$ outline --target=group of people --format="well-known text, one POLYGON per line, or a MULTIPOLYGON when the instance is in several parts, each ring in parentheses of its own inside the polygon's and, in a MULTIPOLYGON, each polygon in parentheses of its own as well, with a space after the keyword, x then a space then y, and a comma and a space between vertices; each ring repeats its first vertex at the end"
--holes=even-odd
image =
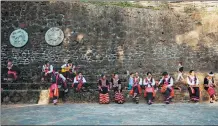
MULTIPOLYGON (((72 82, 72 87, 77 91, 81 91, 81 90, 86 82, 86 80, 83 76, 81 72, 77 72, 78 67, 73 64, 71 60, 68 60, 68 62, 60 67, 62 69, 54 68, 47 60, 42 67, 41 80, 44 81, 50 82, 51 84, 49 91, 50 91, 50 96, 53 100, 54 105, 57 105, 57 100, 59 96, 59 88, 63 88, 65 93, 69 92, 68 91, 68 87, 67 82, 72 82)), ((174 87, 173 89, 174 82, 173 78, 167 72, 163 72, 162 77, 159 81, 155 81, 153 77, 151 72, 147 72, 147 76, 144 79, 140 78, 138 72, 134 73, 136 74, 131 73, 129 79, 128 86, 128 90, 130 90, 130 94, 135 102, 139 104, 139 97, 142 93, 142 90, 144 90, 144 96, 148 104, 152 104, 155 97, 157 91, 159 86, 165 98, 165 104, 169 104, 174 96, 174 87)), ((106 75, 102 74, 98 82, 99 98, 99 103, 104 104, 108 104, 110 101, 109 91, 113 89, 114 95, 114 101, 117 103, 124 103, 125 99, 122 93, 122 89, 121 82, 117 73, 114 73, 109 81, 106 77, 106 75)), ((188 90, 190 95, 190 99, 195 102, 198 102, 200 98, 199 81, 198 77, 196 75, 194 70, 190 70, 189 74, 187 77, 186 82, 188 85, 188 90)), ((213 72, 210 72, 204 79, 204 86, 210 96, 210 103, 215 102, 216 98, 214 76, 213 72)), ((7 67, 8 71, 7 74, 16 81, 21 71, 14 65, 13 65, 12 61, 8 61, 7 67)), ((185 80, 183 76, 182 77, 183 71, 183 67, 181 63, 179 63, 178 76, 177 81, 181 80, 179 79, 185 80)))
POLYGON ((146 77, 143 79, 139 77, 138 72, 134 73, 136 74, 131 73, 129 79, 128 89, 130 90, 130 95, 132 95, 133 99, 136 103, 139 103, 139 97, 142 93, 142 90, 144 90, 144 97, 146 98, 147 102, 149 105, 153 103, 153 99, 155 98, 156 92, 158 89, 158 87, 161 87, 161 91, 164 95, 165 99, 165 103, 168 104, 169 104, 174 96, 174 90, 172 86, 173 86, 173 79, 167 72, 163 72, 163 76, 160 80, 159 82, 155 81, 156 80, 152 77, 152 73, 151 72, 147 72, 147 77, 146 77))
MULTIPOLYGON (((156 92, 158 89, 159 86, 160 88, 160 92, 164 94, 166 104, 169 104, 174 96, 174 89, 173 87, 174 83, 173 79, 167 72, 163 72, 162 77, 160 80, 161 81, 155 81, 153 77, 152 76, 151 72, 148 72, 146 77, 142 80, 143 79, 139 77, 137 71, 135 74, 131 73, 129 79, 128 89, 130 90, 130 94, 132 95, 136 102, 137 104, 138 102, 139 96, 142 92, 143 89, 144 91, 144 96, 147 100, 147 102, 149 105, 153 103, 153 98, 154 100, 156 92)), ((196 75, 194 70, 190 70, 186 80, 186 84, 188 84, 188 90, 190 95, 190 99, 195 102, 198 102, 200 98, 200 94, 199 81, 198 77, 196 75)), ((215 85, 216 87, 214 80, 214 76, 213 72, 210 72, 204 79, 204 88, 208 93, 210 97, 210 103, 211 103, 215 102, 216 98, 215 85)), ((180 77, 182 77, 184 81, 185 80, 180 73, 184 72, 180 69, 179 77, 177 78, 179 81, 180 77)))
MULTIPOLYGON (((67 82, 72 82, 72 87, 77 90, 75 91, 80 91, 85 83, 86 83, 86 79, 83 76, 81 72, 79 72, 77 73, 78 66, 77 68, 74 64, 73 66, 71 59, 70 61, 69 59, 67 63, 62 65, 60 70, 59 68, 54 69, 52 65, 47 61, 45 63, 42 67, 42 75, 41 73, 42 79, 40 80, 44 81, 46 81, 45 80, 49 82, 51 81, 51 85, 49 90, 50 98, 53 99, 54 106, 55 105, 57 104, 57 100, 59 96, 59 90, 60 88, 64 89, 64 94, 67 93, 68 91, 68 87, 67 82)), ((63 95, 63 96, 64 97, 66 95, 63 95)), ((65 100, 64 98, 63 100, 65 100)))

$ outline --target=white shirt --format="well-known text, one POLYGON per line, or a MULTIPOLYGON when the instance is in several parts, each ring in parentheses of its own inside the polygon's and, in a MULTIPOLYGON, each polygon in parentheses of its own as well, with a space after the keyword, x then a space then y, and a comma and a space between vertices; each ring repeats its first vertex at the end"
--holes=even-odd
MULTIPOLYGON (((49 71, 46 73, 52 73, 53 71, 53 66, 51 64, 49 67, 49 71)), ((47 69, 46 65, 43 65, 43 67, 42 71, 45 72, 46 67, 47 69)))
MULTIPOLYGON (((167 81, 168 81, 170 77, 171 79, 170 80, 170 84, 167 86, 169 87, 173 86, 173 78, 169 76, 166 78, 164 78, 166 82, 167 81)), ((159 82, 159 84, 161 84, 163 80, 162 78, 159 82)))
MULTIPOLYGON (((74 77, 74 83, 79 83, 76 79, 77 77, 74 77)), ((83 83, 86 83, 86 81, 84 77, 82 79, 83 79, 83 83)), ((81 80, 81 78, 82 77, 78 77, 78 81, 79 80, 81 80)))
POLYGON ((195 83, 194 78, 195 80, 195 76, 188 76, 187 79, 188 86, 189 85, 198 85, 199 84, 199 80, 196 76, 196 84, 195 83), (190 79, 188 78, 190 77, 190 79), (191 81, 189 80, 191 79, 191 81))
POLYGON ((155 81, 153 77, 151 81, 151 78, 146 77, 145 79, 144 78, 144 83, 142 84, 149 86, 147 87, 151 87, 149 83, 151 82, 151 85, 154 86, 155 85, 155 81), (146 78, 147 78, 148 81, 146 83, 146 78))

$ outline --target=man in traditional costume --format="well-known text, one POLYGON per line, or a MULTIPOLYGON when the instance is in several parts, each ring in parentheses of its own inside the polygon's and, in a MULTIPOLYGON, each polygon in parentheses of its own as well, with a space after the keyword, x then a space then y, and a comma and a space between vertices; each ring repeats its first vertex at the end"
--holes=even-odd
POLYGON ((107 80, 105 75, 103 73, 101 76, 101 80, 100 78, 98 83, 99 93, 99 103, 102 104, 108 104, 110 102, 109 93, 109 84, 110 84, 108 80, 107 80))
POLYGON ((204 78, 204 88, 208 93, 210 97, 210 103, 211 103, 215 102, 216 98, 215 85, 213 76, 214 76, 213 72, 209 72, 211 73, 208 73, 208 76, 204 78))
POLYGON ((41 78, 42 81, 47 80, 47 82, 50 82, 52 73, 53 73, 53 66, 48 63, 50 62, 46 61, 45 62, 45 63, 42 67, 42 80, 41 78))
MULTIPOLYGON (((63 87, 62 88, 64 89, 64 93, 67 93, 68 91, 67 85, 66 83, 66 79, 63 75, 59 73, 61 71, 57 72, 53 71, 51 77, 52 83, 49 90, 50 98, 52 98, 54 106, 55 105, 57 105, 57 103, 59 95, 59 88, 63 87)), ((65 94, 62 99, 63 99, 64 103, 65 101, 65 94)))
POLYGON ((169 104, 174 96, 174 90, 172 86, 173 86, 173 78, 170 76, 169 75, 167 72, 163 72, 162 76, 163 74, 163 76, 161 80, 159 81, 159 85, 161 85, 161 93, 163 93, 165 97, 165 103, 168 104, 169 104))
POLYGON ((199 80, 195 74, 194 70, 190 70, 189 74, 190 74, 187 78, 187 84, 190 86, 188 88, 191 100, 195 102, 198 102, 200 97, 199 82, 199 80))
POLYGON ((81 72, 79 72, 77 76, 74 78, 74 83, 73 81, 72 87, 76 89, 76 91, 80 91, 83 86, 86 82, 86 81, 81 72))
POLYGON ((155 81, 153 77, 152 78, 152 73, 151 72, 147 72, 147 76, 144 80, 143 82, 145 86, 144 96, 147 100, 147 102, 149 105, 153 103, 153 100, 155 96, 155 81))
POLYGON ((66 78, 68 79, 66 80, 72 81, 72 80, 76 74, 76 69, 75 65, 73 65, 71 60, 68 60, 68 63, 65 64, 61 66, 62 70, 61 71, 65 77, 66 78))

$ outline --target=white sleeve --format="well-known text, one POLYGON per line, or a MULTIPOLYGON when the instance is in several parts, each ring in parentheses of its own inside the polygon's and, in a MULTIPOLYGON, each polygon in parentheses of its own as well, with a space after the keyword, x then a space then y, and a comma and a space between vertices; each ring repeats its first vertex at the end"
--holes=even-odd
POLYGON ((187 81, 188 85, 192 85, 192 84, 189 79, 189 77, 187 77, 187 81))
POLYGON ((155 81, 153 77, 152 79, 152 86, 156 85, 155 84, 155 81))
POLYGON ((50 65, 50 71, 48 71, 48 73, 52 73, 53 71, 53 67, 54 66, 50 65))
POLYGON ((78 80, 77 82, 76 77, 74 77, 74 83, 78 83, 78 80))
POLYGON ((142 78, 140 78, 139 84, 142 85, 142 78))
POLYGON ((173 78, 171 76, 170 81, 170 85, 168 85, 169 87, 173 86, 173 78))
POLYGON ((83 78, 83 83, 86 83, 86 81, 84 77, 83 78))
POLYGON ((59 74, 63 81, 66 81, 66 78, 61 74, 59 74))
POLYGON ((161 84, 163 80, 164 79, 161 79, 158 84, 161 84))
POLYGON ((66 67, 66 64, 65 64, 60 67, 62 68, 66 67))

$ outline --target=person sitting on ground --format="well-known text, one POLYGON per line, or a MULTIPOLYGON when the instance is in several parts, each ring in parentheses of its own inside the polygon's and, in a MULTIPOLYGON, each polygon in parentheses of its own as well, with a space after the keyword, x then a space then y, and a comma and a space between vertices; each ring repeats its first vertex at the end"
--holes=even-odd
POLYGON ((114 101, 119 104, 123 104, 124 102, 124 97, 122 93, 122 89, 121 80, 119 78, 118 74, 113 74, 115 75, 112 81, 113 88, 114 92, 114 98, 115 100, 114 101))
POLYGON ((101 80, 100 78, 98 83, 99 93, 99 103, 102 104, 108 104, 110 102, 109 93, 109 84, 110 84, 105 75, 103 73, 101 76, 101 80))
POLYGON ((64 77, 68 79, 66 80, 72 81, 73 77, 74 79, 74 74, 76 74, 76 69, 75 65, 73 65, 71 60, 67 60, 69 61, 65 64, 61 66, 63 75, 66 76, 64 77))
POLYGON ((149 105, 153 103, 153 100, 155 96, 155 91, 154 87, 155 85, 155 81, 153 77, 152 78, 152 73, 151 72, 147 72, 147 76, 144 80, 145 89, 144 94, 144 96, 147 100, 147 102, 149 105))
POLYGON ((139 102, 139 97, 142 92, 141 89, 141 85, 140 87, 139 80, 140 82, 139 78, 134 76, 133 83, 134 83, 132 89, 130 91, 130 95, 133 96, 133 101, 137 102, 135 103, 138 104, 139 102))
POLYGON ((136 72, 135 75, 135 81, 138 81, 141 88, 142 89, 144 89, 144 84, 143 86, 142 77, 141 79, 138 73, 139 72, 136 72))
POLYGON ((163 72, 162 76, 163 74, 163 76, 161 80, 159 81, 159 85, 161 85, 161 93, 163 93, 165 97, 165 103, 168 104, 169 104, 174 96, 174 90, 172 86, 173 86, 173 78, 170 76, 169 75, 167 72, 163 72))
POLYGON ((48 62, 50 61, 45 61, 45 63, 42 67, 42 75, 41 73, 42 78, 41 79, 42 81, 47 80, 47 82, 50 82, 52 73, 53 73, 53 66, 48 62))
POLYGON ((215 84, 213 76, 214 76, 213 72, 209 72, 211 73, 208 73, 208 76, 204 78, 204 88, 208 93, 210 97, 210 103, 211 103, 215 102, 216 98, 215 84))
POLYGON ((77 76, 74 78, 74 83, 73 81, 72 87, 76 89, 76 91, 80 91, 83 86, 86 82, 86 81, 81 72, 79 72, 77 76))
POLYGON ((198 102, 200 98, 199 84, 199 80, 196 75, 194 70, 190 70, 189 74, 190 74, 187 78, 187 84, 189 85, 188 89, 190 96, 191 100, 195 102, 198 102))
POLYGON ((7 75, 7 79, 11 78, 14 82, 18 80, 20 73, 20 69, 16 66, 13 64, 11 60, 9 60, 7 64, 7 70, 8 68, 7 75))

